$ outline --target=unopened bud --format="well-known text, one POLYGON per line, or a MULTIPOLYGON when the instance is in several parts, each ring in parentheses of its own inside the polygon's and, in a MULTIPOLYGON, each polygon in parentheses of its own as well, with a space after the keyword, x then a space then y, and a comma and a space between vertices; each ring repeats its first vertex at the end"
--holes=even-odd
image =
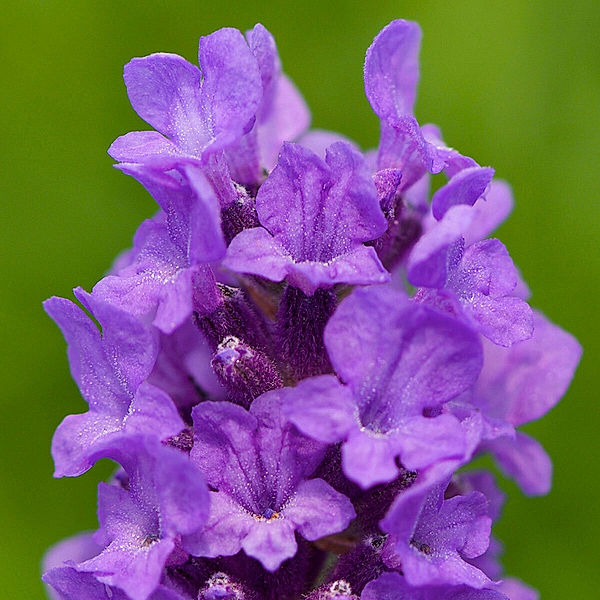
POLYGON ((198 600, 247 600, 247 597, 240 585, 231 581, 230 577, 226 573, 219 572, 214 574, 208 579, 204 588, 199 591, 198 600))
POLYGON ((243 186, 233 183, 235 191, 237 197, 235 201, 225 207, 222 211, 221 217, 222 221, 222 228, 227 244, 239 233, 245 229, 256 227, 260 225, 255 206, 255 200, 253 194, 243 186))
POLYGON ((224 285, 218 283, 218 289, 220 296, 219 306, 208 314, 196 312, 196 324, 214 350, 226 336, 235 336, 245 340, 254 347, 264 348, 268 345, 266 327, 264 320, 242 289, 224 285))
POLYGON ((249 406, 254 399, 265 392, 282 387, 283 382, 276 368, 270 359, 262 352, 250 346, 235 336, 227 336, 219 344, 211 362, 212 368, 221 382, 228 390, 235 401, 244 406, 249 406))
POLYGON ((313 591, 305 600, 358 600, 358 596, 353 594, 350 584, 344 580, 337 580, 332 583, 326 584, 313 591))

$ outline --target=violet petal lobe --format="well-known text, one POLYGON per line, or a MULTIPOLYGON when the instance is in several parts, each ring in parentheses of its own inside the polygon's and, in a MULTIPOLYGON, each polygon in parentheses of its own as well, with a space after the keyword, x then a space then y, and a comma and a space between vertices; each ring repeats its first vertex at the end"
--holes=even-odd
POLYGON ((356 290, 341 303, 325 329, 325 343, 333 366, 344 382, 348 383, 356 392, 374 385, 384 387, 387 395, 401 399, 403 414, 419 415, 423 409, 439 405, 456 396, 473 384, 480 371, 482 358, 480 345, 474 333, 454 320, 419 306, 404 297, 402 292, 390 286, 378 286, 356 290))
POLYGON ((455 586, 423 586, 413 587, 397 572, 385 572, 376 579, 367 584, 360 596, 360 600, 509 600, 507 596, 494 589, 475 589, 465 585, 455 586))
POLYGON ((539 600, 540 594, 534 589, 515 578, 511 577, 506 577, 497 588, 512 600, 539 600))
POLYGON ((42 561, 42 568, 44 572, 54 568, 75 562, 82 562, 96 555, 103 550, 102 546, 95 542, 93 532, 86 532, 80 533, 65 539, 52 546, 45 554, 42 561))
POLYGON ((223 262, 224 266, 234 271, 258 275, 274 281, 283 281, 293 263, 293 258, 284 246, 264 228, 259 227, 243 230, 232 240, 228 248, 226 257, 223 262))
MULTIPOLYGON (((327 130, 311 128, 299 138, 298 142, 304 147, 310 150, 320 157, 325 158, 327 148, 337 142, 342 141, 349 144, 358 151, 358 146, 348 138, 340 133, 327 130)), ((365 160, 369 163, 368 155, 365 153, 365 160)))
POLYGON ((492 179, 494 171, 491 167, 471 167, 462 170, 452 178, 446 185, 441 188, 433 195, 432 202, 432 211, 433 215, 437 220, 441 219, 451 206, 460 205, 466 205, 473 206, 477 200, 484 195, 492 179))
POLYGON ((476 215, 471 225, 463 234, 466 246, 483 239, 491 233, 505 220, 512 210, 514 203, 512 191, 509 185, 504 180, 493 179, 490 183, 487 191, 484 196, 479 198, 474 204, 476 215))
POLYGON ((390 276, 381 263, 374 248, 359 244, 344 254, 336 257, 326 263, 313 261, 293 262, 289 264, 287 280, 291 285, 300 289, 307 295, 314 294, 318 288, 329 288, 336 284, 351 283, 355 285, 366 285, 378 283, 385 283, 390 280, 390 276))
POLYGON ((241 550, 241 542, 253 526, 253 516, 225 492, 210 491, 210 512, 207 522, 204 527, 193 533, 184 536, 183 541, 184 548, 193 555, 206 557, 233 556, 241 550))
POLYGON ((312 541, 343 530, 356 515, 351 502, 338 492, 322 479, 317 478, 304 481, 299 485, 293 498, 285 507, 286 516, 293 522, 299 532, 305 539, 312 541))
POLYGON ((465 249, 461 262, 449 274, 447 287, 456 293, 466 314, 476 322, 479 330, 483 335, 497 344, 506 347, 531 337, 533 332, 533 318, 531 309, 525 301, 512 294, 517 286, 519 275, 504 245, 496 239, 488 239, 474 244, 465 249))
POLYGON ((288 520, 276 518, 271 522, 258 524, 253 526, 242 540, 241 544, 246 554, 259 560, 265 569, 272 572, 277 570, 283 561, 294 556, 298 547, 294 534, 295 524, 288 520))
POLYGON ((53 297, 44 303, 44 308, 61 329, 68 345, 68 353, 71 373, 79 387, 83 397, 91 407, 106 408, 120 407, 123 403, 123 396, 130 397, 151 370, 157 351, 155 336, 134 319, 118 309, 96 303, 94 315, 99 321, 103 329, 102 336, 95 324, 79 307, 69 300, 57 297, 53 297))
POLYGON ((94 573, 97 579, 103 583, 120 588, 133 600, 146 600, 158 585, 164 565, 174 546, 173 540, 166 539, 158 540, 146 535, 146 531, 152 530, 152 524, 146 523, 145 514, 131 499, 128 492, 117 487, 100 484, 99 493, 99 514, 102 526, 107 529, 111 542, 99 555, 76 566, 80 571, 94 573))
POLYGON ((474 402, 488 417, 506 420, 513 425, 519 426, 541 417, 559 401, 566 391, 577 367, 582 352, 581 347, 575 338, 551 322, 538 311, 533 311, 534 331, 532 338, 518 343, 507 349, 485 342, 484 347, 484 366, 474 391, 474 402))
POLYGON ((516 438, 502 437, 485 442, 481 445, 481 449, 490 451, 500 467, 505 473, 516 481, 525 494, 532 496, 545 495, 550 491, 552 480, 552 461, 540 443, 531 437, 517 430, 516 438))
POLYGON ((262 88, 259 67, 244 37, 238 30, 231 28, 223 28, 200 39, 199 50, 199 62, 203 75, 202 108, 210 119, 213 139, 212 149, 220 149, 247 132, 251 126, 262 96, 262 88))
POLYGON ((186 160, 186 155, 172 142, 156 131, 134 131, 118 137, 111 145, 108 150, 108 154, 114 159, 123 163, 138 163, 158 165, 162 162, 168 165, 172 164, 174 160, 186 160))
POLYGON ((253 29, 247 32, 246 37, 250 48, 256 59, 262 80, 263 94, 257 114, 257 122, 256 129, 262 164, 269 171, 276 165, 277 155, 284 141, 293 141, 308 127, 310 120, 310 113, 302 97, 293 84, 281 71, 281 67, 274 39, 264 26, 257 24, 253 29))
POLYGON ((131 105, 140 117, 159 132, 171 139, 179 146, 181 142, 201 146, 205 145, 208 140, 208 133, 200 107, 202 74, 199 68, 193 65, 178 55, 166 53, 158 53, 142 58, 134 58, 124 67, 124 78, 131 105))
POLYGON ((385 27, 377 36, 367 51, 365 63, 365 92, 374 111, 381 119, 412 114, 419 75, 418 58, 420 48, 421 32, 417 23, 400 20, 395 20, 385 27))
POLYGON ((329 375, 323 375, 302 380, 293 388, 285 388, 283 392, 285 400, 283 407, 284 414, 297 426, 316 440, 327 443, 335 443, 346 438, 349 432, 359 424, 358 408, 350 388, 341 384, 335 376, 329 375))
POLYGON ((378 484, 390 482, 398 476, 399 470, 396 458, 402 451, 394 436, 373 436, 356 429, 351 431, 342 447, 342 463, 344 474, 351 480, 359 484, 364 490, 378 484))

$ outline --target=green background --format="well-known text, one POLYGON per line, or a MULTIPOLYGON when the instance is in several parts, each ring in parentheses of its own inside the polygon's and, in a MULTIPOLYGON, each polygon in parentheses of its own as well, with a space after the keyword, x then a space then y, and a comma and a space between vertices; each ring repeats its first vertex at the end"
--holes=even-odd
POLYGON ((69 376, 62 336, 41 310, 41 300, 53 294, 67 296, 75 284, 90 288, 130 240, 138 223, 154 211, 154 203, 135 182, 113 170, 105 150, 117 135, 146 127, 129 107, 120 72, 130 57, 171 50, 195 61, 198 37, 228 24, 245 30, 260 20, 276 37, 285 67, 311 105, 314 126, 342 131, 366 147, 375 145, 379 131, 362 90, 362 65, 365 50, 381 27, 397 16, 420 21, 424 34, 417 118, 440 125, 447 141, 512 183, 517 209, 499 233, 534 292, 532 303, 580 339, 586 354, 566 399, 542 421, 526 428, 541 440, 555 461, 554 489, 548 498, 524 499, 512 484, 505 484, 510 497, 497 532, 506 545, 506 568, 540 589, 545 600, 598 597, 599 470, 597 437, 598 309, 599 275, 600 11, 598 2, 378 1, 373 9, 366 2, 310 1, 287 3, 56 1, 22 1, 3 5, 0 27, 2 103, 0 109, 2 155, 0 245, 2 291, 0 313, 3 460, 0 487, 2 516, 0 594, 1 598, 43 598, 38 565, 45 548, 62 537, 95 526, 95 485, 109 471, 106 464, 75 480, 53 480, 49 446, 53 430, 66 413, 81 412, 86 408, 69 376))

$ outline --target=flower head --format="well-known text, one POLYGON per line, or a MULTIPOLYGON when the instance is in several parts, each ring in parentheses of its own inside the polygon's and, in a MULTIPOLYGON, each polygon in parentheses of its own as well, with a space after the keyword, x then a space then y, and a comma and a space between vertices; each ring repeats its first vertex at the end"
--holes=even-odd
POLYGON ((550 488, 551 462, 539 443, 516 428, 545 414, 566 391, 582 352, 577 342, 528 305, 529 293, 504 244, 488 237, 512 209, 511 189, 487 168, 444 144, 436 126, 419 124, 414 114, 421 33, 417 24, 397 19, 381 30, 368 50, 364 70, 366 95, 381 124, 378 148, 367 154, 337 132, 307 131, 309 116, 300 94, 282 72, 273 37, 261 24, 246 33, 224 28, 200 39, 199 68, 170 53, 134 59, 124 68, 127 90, 134 109, 155 130, 125 134, 109 148, 120 170, 139 181, 157 202, 157 213, 139 226, 132 246, 90 293, 74 290, 83 307, 54 296, 43 305, 66 338, 71 371, 90 410, 66 417, 55 433, 52 449, 58 476, 77 476, 105 457, 120 465, 110 481, 98 487, 98 531, 69 539, 48 552, 44 580, 59 600, 486 600, 535 599, 535 592, 513 577, 501 581, 500 542, 490 533, 505 498, 489 473, 457 471, 479 453, 489 452, 527 494, 545 493, 550 488), (429 198, 430 175, 442 172, 448 181, 429 198))

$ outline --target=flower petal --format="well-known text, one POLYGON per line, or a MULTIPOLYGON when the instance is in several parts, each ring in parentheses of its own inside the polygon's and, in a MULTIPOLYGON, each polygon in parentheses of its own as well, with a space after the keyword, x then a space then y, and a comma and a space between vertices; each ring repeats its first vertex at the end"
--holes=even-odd
POLYGON ((301 482, 291 502, 286 505, 284 511, 285 517, 293 521, 301 535, 307 540, 312 541, 344 530, 356 515, 353 505, 348 498, 335 490, 323 480, 318 478, 301 482))
POLYGON ((199 69, 178 55, 166 53, 156 53, 143 58, 134 58, 124 67, 124 78, 131 105, 140 117, 161 133, 172 139, 179 146, 197 145, 199 147, 205 146, 210 137, 207 128, 206 115, 201 113, 201 104, 202 74, 199 69))
POLYGON ((419 74, 418 58, 420 47, 421 31, 417 23, 400 20, 395 20, 381 30, 367 51, 364 69, 366 95, 375 113, 382 119, 412 114, 419 74))
POLYGON ((434 217, 439 220, 443 217, 450 207, 458 205, 466 205, 473 206, 477 200, 483 196, 494 174, 494 169, 487 167, 481 167, 477 166, 464 169, 454 176, 450 180, 446 185, 437 190, 432 199, 432 212, 434 217))
POLYGON ((510 477, 514 479, 526 495, 534 496, 545 495, 550 491, 552 480, 552 462, 541 444, 531 437, 519 431, 514 439, 503 437, 483 443, 482 448, 488 450, 492 453, 501 469, 510 477))

